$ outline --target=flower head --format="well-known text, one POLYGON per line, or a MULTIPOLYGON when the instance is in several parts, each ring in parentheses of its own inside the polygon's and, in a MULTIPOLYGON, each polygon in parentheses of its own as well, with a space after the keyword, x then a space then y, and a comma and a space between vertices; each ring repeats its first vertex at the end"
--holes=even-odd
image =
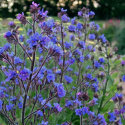
POLYGON ((18 14, 17 19, 22 23, 20 24, 24 24, 24 26, 27 22, 26 17, 25 18, 23 11, 22 14, 18 14))
POLYGON ((91 40, 95 40, 95 37, 97 37, 93 34, 89 34, 88 38, 91 40))
POLYGON ((60 84, 56 83, 55 85, 57 88, 58 97, 61 98, 65 96, 66 95, 66 91, 64 89, 63 84, 60 84))
POLYGON ((54 103, 54 108, 58 111, 56 112, 61 112, 62 111, 62 107, 59 107, 61 106, 57 103, 54 103))
POLYGON ((64 77, 67 83, 72 83, 73 79, 71 78, 72 77, 66 76, 64 77))

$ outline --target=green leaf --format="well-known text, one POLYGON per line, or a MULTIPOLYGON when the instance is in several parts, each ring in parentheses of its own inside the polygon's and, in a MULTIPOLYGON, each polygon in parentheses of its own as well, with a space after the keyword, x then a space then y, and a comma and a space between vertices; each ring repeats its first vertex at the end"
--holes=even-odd
POLYGON ((113 110, 115 106, 114 102, 112 101, 111 101, 107 102, 107 103, 103 108, 102 106, 101 112, 103 113, 111 111, 113 111, 113 110))
POLYGON ((118 74, 118 72, 116 72, 111 75, 112 79, 113 79, 117 78, 118 74))

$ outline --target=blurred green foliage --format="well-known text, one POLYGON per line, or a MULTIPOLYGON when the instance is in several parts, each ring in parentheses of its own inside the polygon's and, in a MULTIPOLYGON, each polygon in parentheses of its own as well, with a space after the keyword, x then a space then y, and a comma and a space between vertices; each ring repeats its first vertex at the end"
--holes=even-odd
POLYGON ((117 30, 115 38, 116 40, 116 45, 118 48, 118 52, 116 53, 121 54, 123 54, 121 55, 125 54, 125 27, 121 28, 123 29, 119 28, 117 30))

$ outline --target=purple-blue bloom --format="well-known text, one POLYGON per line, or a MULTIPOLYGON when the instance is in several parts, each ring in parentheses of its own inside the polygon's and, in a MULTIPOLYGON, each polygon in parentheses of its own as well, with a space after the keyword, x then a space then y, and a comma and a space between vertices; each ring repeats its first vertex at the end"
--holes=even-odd
POLYGON ((39 110, 38 112, 37 110, 37 114, 40 116, 43 116, 43 112, 39 110))
POLYGON ((66 76, 64 77, 67 83, 72 83, 73 79, 71 78, 72 77, 66 76))
POLYGON ((6 106, 6 110, 9 111, 13 109, 14 108, 14 104, 10 103, 7 105, 6 106))
POLYGON ((10 49, 11 47, 10 43, 6 43, 3 48, 4 48, 4 51, 6 51, 10 49))
POLYGON ((88 37, 90 40, 95 40, 95 36, 96 38, 95 34, 89 34, 88 37))
POLYGON ((74 45, 70 42, 65 42, 64 44, 66 49, 69 49, 74 45))
POLYGON ((23 105, 22 102, 19 102, 18 105, 19 109, 22 109, 23 105))
POLYGON ((76 27, 78 30, 83 30, 83 25, 80 23, 78 23, 76 27))
POLYGON ((2 107, 3 102, 0 98, 0 109, 1 111, 2 107))
POLYGON ((89 14, 89 16, 94 16, 96 14, 92 11, 90 11, 89 14))
POLYGON ((94 61, 94 64, 95 68, 100 68, 101 64, 97 61, 94 61))
POLYGON ((31 38, 27 40, 27 44, 28 42, 31 48, 32 47, 37 46, 37 42, 41 40, 42 39, 42 35, 38 33, 36 33, 32 36, 29 37, 31 38))
POLYGON ((14 57, 14 64, 22 64, 23 62, 23 60, 22 60, 18 57, 14 57))
POLYGON ((76 27, 74 25, 70 25, 68 28, 69 32, 75 32, 76 31, 76 27))
POLYGON ((25 38, 21 35, 20 34, 19 38, 21 42, 23 42, 25 38))
POLYGON ((17 73, 15 71, 11 70, 7 71, 9 72, 6 71, 4 72, 7 77, 6 81, 9 82, 7 81, 14 80, 15 77, 16 79, 17 73))
POLYGON ((111 113, 112 112, 107 113, 109 114, 109 120, 110 122, 114 122, 116 119, 116 117, 113 112, 111 113))
POLYGON ((50 82, 54 82, 55 80, 55 74, 48 74, 47 77, 47 81, 50 82))
POLYGON ((27 35, 30 36, 31 36, 33 32, 32 29, 28 29, 27 35))
POLYGON ((55 83, 55 85, 57 88, 58 97, 62 98, 63 97, 66 95, 66 91, 64 89, 63 84, 61 84, 55 83))
POLYGON ((68 9, 61 8, 62 13, 63 12, 66 12, 67 10, 68 9))
POLYGON ((69 22, 70 20, 69 16, 68 18, 67 15, 64 14, 61 18, 63 23, 69 22))
POLYGON ((31 74, 31 71, 29 69, 25 68, 21 70, 19 76, 24 82, 28 77, 29 79, 29 75, 31 74))
POLYGON ((122 80, 124 83, 125 81, 125 75, 123 75, 122 80))
POLYGON ((107 42, 107 40, 104 35, 103 33, 102 36, 101 34, 98 38, 102 41, 100 42, 105 43, 107 42))
POLYGON ((58 103, 54 103, 54 109, 55 107, 57 111, 60 112, 62 111, 62 107, 60 107, 60 106, 58 103))
POLYGON ((48 125, 48 121, 44 121, 42 120, 41 124, 37 124, 40 125, 48 125))
POLYGON ((9 31, 5 33, 4 36, 6 38, 11 37, 9 36, 13 36, 12 35, 11 31, 9 31))

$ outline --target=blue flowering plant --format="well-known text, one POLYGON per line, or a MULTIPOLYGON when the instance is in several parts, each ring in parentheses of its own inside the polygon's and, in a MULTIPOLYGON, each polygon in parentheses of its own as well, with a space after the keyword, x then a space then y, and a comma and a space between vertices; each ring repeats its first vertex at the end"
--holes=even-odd
POLYGON ((29 9, 32 18, 32 22, 28 21, 23 13, 18 15, 17 18, 21 23, 21 25, 29 25, 30 27, 26 34, 22 34, 18 31, 19 27, 13 22, 9 22, 9 31, 6 32, 4 36, 8 43, 0 48, 0 60, 5 64, 0 66, 1 71, 5 76, 3 81, 1 81, 0 88, 0 114, 3 115, 6 120, 7 124, 16 125, 37 125, 35 124, 44 125, 85 125, 106 125, 113 124, 117 125, 124 124, 125 116, 125 104, 123 100, 123 95, 119 92, 123 89, 119 82, 125 82, 125 74, 118 74, 118 70, 123 69, 125 65, 125 61, 120 59, 120 55, 115 55, 117 48, 112 49, 108 41, 103 34, 99 36, 92 33, 92 31, 99 31, 99 25, 94 22, 87 22, 94 17, 95 13, 84 7, 77 14, 82 18, 82 22, 78 22, 76 18, 70 19, 67 14, 67 10, 62 8, 58 15, 60 23, 55 21, 47 16, 48 11, 41 10, 40 5, 34 2, 33 1, 29 9), (65 25, 68 24, 68 27, 65 25))

